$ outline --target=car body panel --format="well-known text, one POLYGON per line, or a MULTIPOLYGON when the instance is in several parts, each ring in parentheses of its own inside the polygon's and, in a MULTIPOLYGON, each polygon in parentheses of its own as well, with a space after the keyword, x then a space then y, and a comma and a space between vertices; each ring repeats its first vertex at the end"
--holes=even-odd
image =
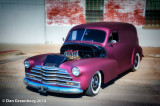
POLYGON ((104 83, 108 82, 109 81, 117 76, 116 69, 117 71, 117 62, 115 60, 104 58, 89 58, 87 59, 75 60, 66 62, 60 65, 60 68, 66 69, 69 73, 72 73, 71 69, 74 67, 78 67, 80 70, 80 75, 77 77, 76 77, 72 74, 71 75, 71 77, 72 77, 74 81, 79 81, 81 82, 81 86, 83 90, 87 89, 91 80, 92 77, 97 70, 103 71, 102 72, 105 77, 104 78, 104 83))
MULTIPOLYGON (((74 81, 80 82, 80 89, 84 91, 85 90, 87 89, 93 76, 96 71, 100 71, 102 75, 103 79, 103 83, 106 83, 117 77, 119 74, 133 67, 134 65, 135 54, 138 53, 140 54, 140 58, 141 60, 143 56, 142 49, 139 45, 138 37, 137 35, 136 28, 132 25, 127 23, 115 22, 99 22, 95 23, 91 23, 79 25, 72 28, 69 32, 64 43, 64 45, 68 43, 84 44, 95 45, 103 47, 106 51, 106 56, 104 57, 97 57, 78 59, 64 62, 58 67, 65 70, 69 73, 72 78, 73 82, 74 81), (67 41, 69 34, 73 31, 79 29, 93 29, 105 31, 106 35, 104 42, 100 43, 99 42, 87 41, 77 41, 71 40, 73 41, 67 41), (110 35, 115 31, 117 31, 119 37, 119 41, 116 43, 110 43, 108 42, 110 35), (81 70, 79 76, 74 76, 72 72, 72 67, 77 67, 81 70)), ((25 68, 26 73, 30 73, 31 67, 33 67, 40 64, 42 67, 47 55, 55 55, 52 53, 50 54, 45 54, 39 55, 25 59, 30 62, 31 66, 30 68, 25 68)), ((33 80, 29 80, 38 83, 43 83, 33 80)))

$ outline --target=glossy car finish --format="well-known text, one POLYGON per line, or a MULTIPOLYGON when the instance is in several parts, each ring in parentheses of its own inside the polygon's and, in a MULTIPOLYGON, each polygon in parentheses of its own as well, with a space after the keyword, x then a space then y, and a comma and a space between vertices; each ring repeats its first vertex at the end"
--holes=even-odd
MULTIPOLYGON (((72 81, 79 82, 80 82, 80 88, 77 89, 81 91, 76 93, 80 93, 88 88, 90 84, 92 78, 97 71, 100 71, 102 78, 103 83, 106 83, 115 78, 121 73, 133 67, 134 67, 135 59, 136 54, 138 53, 140 57, 140 61, 141 60, 143 55, 141 47, 139 45, 136 28, 132 25, 127 23, 113 22, 98 22, 96 23, 92 23, 79 25, 74 27, 70 30, 68 35, 64 43, 65 44, 83 44, 96 45, 104 48, 106 52, 106 56, 104 57, 97 57, 89 58, 79 59, 63 62, 58 68, 63 69, 70 73, 70 77, 72 77, 72 81), (105 32, 106 34, 106 38, 105 36, 104 42, 101 43, 92 41, 75 41, 77 40, 67 41, 68 36, 71 32, 78 29, 92 29, 101 30, 105 32), (118 39, 116 43, 109 43, 110 36, 114 33, 118 33, 118 39), (74 76, 72 72, 72 67, 77 67, 81 70, 79 76, 74 76)), ((30 74, 31 67, 33 67, 37 65, 39 65, 43 66, 43 64, 47 55, 53 55, 51 54, 43 54, 37 56, 31 57, 27 59, 30 63, 31 64, 30 68, 26 68, 25 71, 30 74)), ((64 86, 59 86, 52 84, 50 85, 46 84, 46 85, 41 82, 37 82, 37 81, 25 78, 26 81, 26 79, 29 81, 40 84, 43 84, 43 86, 50 86, 63 87, 63 89, 68 89, 68 87, 64 86)), ((59 92, 62 93, 72 93, 66 90, 64 91, 66 92, 59 92)), ((57 90, 53 90, 54 93, 57 90)))

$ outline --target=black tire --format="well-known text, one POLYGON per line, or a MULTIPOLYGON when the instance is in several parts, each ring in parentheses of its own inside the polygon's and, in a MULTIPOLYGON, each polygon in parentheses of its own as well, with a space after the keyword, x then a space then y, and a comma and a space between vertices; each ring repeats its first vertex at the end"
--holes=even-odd
POLYGON ((93 76, 92 78, 89 86, 85 93, 87 93, 85 94, 89 96, 93 96, 97 95, 100 89, 101 85, 102 77, 100 71, 97 71, 93 76))
POLYGON ((140 61, 140 57, 139 53, 136 53, 134 61, 134 65, 132 69, 133 72, 137 70, 139 66, 140 61))

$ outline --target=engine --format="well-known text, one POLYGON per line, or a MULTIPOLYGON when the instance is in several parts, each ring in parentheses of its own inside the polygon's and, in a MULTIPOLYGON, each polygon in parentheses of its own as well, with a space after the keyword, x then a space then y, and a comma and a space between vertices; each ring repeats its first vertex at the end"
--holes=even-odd
POLYGON ((72 60, 75 60, 87 58, 100 57, 105 57, 106 55, 106 51, 103 47, 95 45, 90 44, 76 43, 65 43, 61 48, 60 55, 58 54, 51 55, 47 55, 47 56, 43 65, 46 66, 54 66, 58 67, 64 62, 72 60))
POLYGON ((100 57, 104 57, 106 56, 106 52, 104 48, 99 46, 90 44, 78 43, 65 43, 61 48, 61 54, 62 54, 67 57, 68 57, 69 60, 81 59, 86 58, 100 57))
POLYGON ((64 56, 65 56, 71 60, 75 60, 76 58, 76 60, 81 58, 79 55, 79 51, 78 50, 74 51, 72 50, 68 50, 64 52, 64 56))

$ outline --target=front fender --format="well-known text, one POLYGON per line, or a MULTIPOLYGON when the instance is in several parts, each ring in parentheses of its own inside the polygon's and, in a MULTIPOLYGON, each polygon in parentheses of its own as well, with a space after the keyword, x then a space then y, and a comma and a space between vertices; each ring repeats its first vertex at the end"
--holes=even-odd
POLYGON ((28 60, 33 66, 36 65, 43 65, 43 63, 45 60, 47 55, 54 55, 54 53, 49 53, 47 54, 42 54, 30 57, 25 60, 28 60))
POLYGON ((70 76, 72 77, 73 81, 77 81, 81 83, 81 89, 86 90, 88 87, 90 83, 92 77, 96 71, 101 71, 103 73, 104 79, 104 83, 105 83, 111 80, 117 76, 117 62, 114 60, 106 58, 86 58, 88 59, 84 59, 69 61, 64 63, 60 65, 60 68, 67 70, 71 75, 70 76), (73 75, 71 70, 72 70, 73 67, 78 67, 80 70, 80 75, 76 77, 76 76, 73 75))
POLYGON ((51 54, 42 54, 30 57, 23 61, 27 61, 25 60, 29 61, 31 66, 29 67, 31 68, 25 68, 25 70, 26 72, 30 72, 32 66, 33 67, 36 65, 43 65, 43 64, 45 60, 47 55, 53 55, 53 53, 49 53, 51 54))

